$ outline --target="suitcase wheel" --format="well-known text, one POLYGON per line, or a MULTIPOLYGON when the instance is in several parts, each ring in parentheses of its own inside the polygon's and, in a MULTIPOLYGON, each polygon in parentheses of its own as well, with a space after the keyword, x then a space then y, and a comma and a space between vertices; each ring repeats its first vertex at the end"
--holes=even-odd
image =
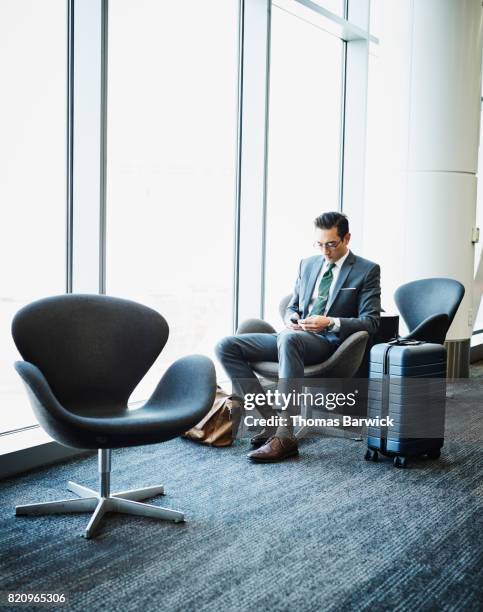
POLYGON ((395 456, 394 459, 394 467, 403 469, 407 467, 407 458, 405 457, 399 456, 395 456))
POLYGON ((439 458, 441 454, 441 450, 439 449, 435 449, 437 450, 432 450, 427 453, 428 458, 433 459, 437 459, 439 458))
POLYGON ((378 453, 375 449, 374 451, 369 448, 368 448, 365 453, 364 458, 367 461, 371 461, 377 462, 378 460, 378 453))

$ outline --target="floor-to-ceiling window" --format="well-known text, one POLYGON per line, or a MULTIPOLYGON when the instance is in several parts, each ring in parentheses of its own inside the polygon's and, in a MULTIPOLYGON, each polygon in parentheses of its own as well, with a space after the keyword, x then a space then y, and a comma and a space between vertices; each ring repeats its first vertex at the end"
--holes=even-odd
POLYGON ((279 327, 281 323, 277 305, 283 296, 292 291, 300 259, 317 253, 312 248, 314 218, 323 212, 339 209, 339 191, 341 152, 342 83, 343 43, 341 39, 273 4, 272 9, 267 195, 265 274, 265 318, 279 327))
MULTIPOLYGON (((237 116, 239 62, 260 60, 258 54, 249 53, 253 41, 245 36, 239 58, 239 12, 240 0, 208 0, 204 2, 165 3, 154 0, 110 0, 108 7, 108 71, 100 70, 105 50, 100 41, 102 2, 92 0, 71 11, 73 107, 73 186, 92 187, 89 198, 73 189, 73 291, 97 290, 99 270, 102 288, 104 246, 106 255, 106 292, 141 301, 159 310, 169 322, 171 333, 168 346, 132 399, 146 399, 166 366, 178 357, 195 351, 213 356, 213 348, 219 337, 232 332, 235 273, 235 208, 237 146, 248 131, 247 113, 255 111, 248 106, 237 116), (107 220, 104 245, 103 186, 86 179, 81 165, 90 155, 95 181, 102 175, 103 96, 104 78, 107 74, 107 220), (82 259, 91 276, 87 290, 77 274, 82 259)), ((35 424, 24 389, 11 364, 18 356, 10 336, 11 317, 22 305, 43 296, 66 291, 67 7, 66 0, 4 0, 0 5, 0 69, 4 94, 0 99, 2 138, 0 234, 3 263, 0 288, 1 348, 0 394, 3 406, 0 433, 35 424)), ((272 3, 269 125, 266 227, 263 223, 262 183, 257 197, 256 232, 245 231, 241 239, 248 248, 265 231, 265 311, 268 318, 278 323, 277 302, 284 293, 291 290, 300 258, 312 254, 312 219, 323 210, 338 208, 340 183, 343 52, 342 34, 291 13, 287 2, 272 3)), ((344 0, 318 0, 314 3, 341 16, 348 11, 344 0)), ((264 176, 263 155, 254 155, 258 174, 264 176)), ((257 29, 263 47, 270 29, 257 29)), ((250 316, 259 314, 261 290, 250 316)), ((267 88, 266 79, 255 79, 257 87, 267 88)), ((263 13, 269 16, 269 5, 261 3, 263 13)), ((241 193, 248 192, 239 174, 241 193)), ((295 13, 305 3, 292 3, 295 13)), ((263 119, 256 128, 264 133, 263 119)), ((326 27, 331 20, 323 10, 326 27)))
POLYGON ((66 285, 66 179, 66 1, 2 0, 0 4, 0 76, 2 91, 0 98, 0 268, 0 434, 34 424, 35 420, 20 380, 13 368, 13 361, 20 359, 10 335, 11 320, 16 311, 25 304, 40 297, 64 292, 66 285))
POLYGON ((107 293, 137 300, 153 307, 165 316, 170 326, 170 337, 163 353, 133 396, 137 400, 148 396, 164 368, 177 357, 196 352, 212 355, 215 341, 232 330, 236 142, 238 10, 238 0, 217 0, 164 3, 157 0, 110 0, 109 21, 106 276, 107 293))

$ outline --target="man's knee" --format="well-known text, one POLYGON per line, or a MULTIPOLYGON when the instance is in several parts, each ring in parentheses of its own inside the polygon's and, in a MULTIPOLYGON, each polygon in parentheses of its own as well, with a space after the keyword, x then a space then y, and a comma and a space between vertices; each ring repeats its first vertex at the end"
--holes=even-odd
POLYGON ((279 349, 285 347, 290 347, 303 348, 303 343, 300 336, 298 332, 293 330, 287 329, 279 333, 277 337, 277 345, 279 349))
POLYGON ((219 341, 215 346, 215 352, 217 356, 220 360, 226 355, 231 353, 236 344, 237 336, 226 336, 219 341))

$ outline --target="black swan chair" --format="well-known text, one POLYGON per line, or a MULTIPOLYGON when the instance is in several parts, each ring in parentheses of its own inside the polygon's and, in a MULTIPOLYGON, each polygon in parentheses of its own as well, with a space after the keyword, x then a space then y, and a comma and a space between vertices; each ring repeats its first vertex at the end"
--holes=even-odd
MULTIPOLYGON (((345 339, 331 356, 321 363, 304 367, 304 379, 308 379, 306 387, 310 387, 310 378, 318 386, 320 386, 320 379, 348 379, 354 377, 358 372, 364 358, 370 335, 365 331, 360 331, 352 334, 345 339)), ((253 318, 244 321, 237 327, 236 334, 251 333, 276 333, 275 329, 267 322, 261 319, 253 318)), ((273 383, 278 381, 278 362, 254 362, 249 365, 257 375, 273 383)), ((283 321, 288 304, 291 299, 291 294, 287 294, 279 303, 279 312, 283 321)), ((296 433, 297 438, 303 438, 311 428, 303 426, 296 433)), ((304 416, 310 417, 312 412, 310 408, 306 408, 304 416)), ((356 440, 362 439, 357 436, 356 440)), ((333 430, 334 435, 336 430, 333 430)))
POLYGON ((67 294, 38 300, 22 308, 15 316, 12 325, 12 334, 16 345, 24 360, 15 363, 15 368, 25 383, 35 414, 41 426, 53 439, 67 446, 83 449, 98 449, 100 486, 98 491, 69 481, 68 488, 80 498, 17 506, 16 515, 25 515, 94 511, 84 535, 91 538, 106 512, 117 512, 180 522, 184 521, 184 513, 139 502, 164 493, 162 485, 110 494, 111 449, 158 443, 177 437, 197 423, 207 412, 213 403, 216 387, 215 369, 210 359, 199 354, 180 358, 168 368, 148 401, 140 408, 129 410, 127 404, 129 396, 163 349, 169 334, 168 324, 162 316, 152 309, 132 301, 100 295, 67 294))
POLYGON ((399 287, 394 294, 396 305, 410 331, 404 339, 422 340, 428 342, 443 344, 447 333, 465 293, 465 288, 459 281, 448 278, 428 278, 410 282, 399 287))
MULTIPOLYGON (((304 367, 304 378, 350 378, 354 376, 362 362, 369 337, 368 332, 360 331, 352 334, 346 338, 329 358, 319 364, 304 367)), ((275 329, 267 322, 261 319, 251 318, 241 323, 236 330, 236 334, 251 333, 276 333, 275 329)), ((250 364, 255 373, 273 382, 278 380, 278 362, 256 362, 250 364)), ((279 312, 283 321, 286 310, 291 298, 291 293, 282 299, 279 305, 279 312)))

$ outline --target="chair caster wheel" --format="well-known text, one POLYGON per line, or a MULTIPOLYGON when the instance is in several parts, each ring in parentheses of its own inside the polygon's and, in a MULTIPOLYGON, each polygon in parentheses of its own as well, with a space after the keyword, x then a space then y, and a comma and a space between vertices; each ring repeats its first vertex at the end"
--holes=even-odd
POLYGON ((374 451, 368 448, 365 453, 364 458, 367 461, 372 461, 377 462, 378 460, 378 453, 375 449, 374 451))
POLYGON ((407 467, 407 458, 405 457, 397 456, 395 457, 394 458, 394 467, 403 469, 407 467))
POLYGON ((427 457, 431 459, 437 459, 441 456, 441 452, 440 448, 435 450, 430 451, 427 453, 427 457))

